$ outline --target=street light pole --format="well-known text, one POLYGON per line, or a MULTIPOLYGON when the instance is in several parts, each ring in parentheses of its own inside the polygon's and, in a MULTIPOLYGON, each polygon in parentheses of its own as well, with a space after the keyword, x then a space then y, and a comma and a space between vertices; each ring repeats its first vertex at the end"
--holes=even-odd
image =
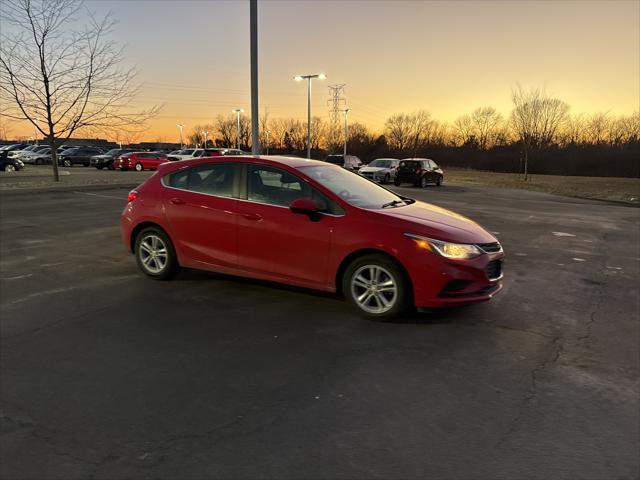
POLYGON ((203 132, 204 136, 204 147, 206 150, 207 146, 207 139, 209 132, 207 131, 205 131, 203 132))
POLYGON ((348 130, 348 114, 350 110, 349 108, 345 108, 347 109, 343 110, 344 114, 344 147, 343 156, 346 157, 347 153, 348 130))
POLYGON ((250 48, 251 94, 251 115, 252 133, 251 138, 252 142, 252 146, 251 150, 253 155, 259 155, 261 152, 260 146, 259 125, 259 108, 258 85, 258 11, 257 0, 250 0, 250 48))
POLYGON ((322 80, 326 79, 326 75, 322 73, 321 74, 301 75, 295 76, 293 80, 300 81, 306 79, 308 86, 307 90, 308 96, 308 111, 307 134, 307 158, 311 159, 311 83, 312 79, 316 79, 322 80))
POLYGON ((180 139, 181 149, 185 148, 184 147, 183 138, 183 127, 186 125, 182 124, 177 124, 178 129, 179 127, 180 135, 180 139))
POLYGON ((245 111, 241 108, 237 108, 237 109, 232 110, 237 116, 237 149, 240 149, 240 114, 245 111))

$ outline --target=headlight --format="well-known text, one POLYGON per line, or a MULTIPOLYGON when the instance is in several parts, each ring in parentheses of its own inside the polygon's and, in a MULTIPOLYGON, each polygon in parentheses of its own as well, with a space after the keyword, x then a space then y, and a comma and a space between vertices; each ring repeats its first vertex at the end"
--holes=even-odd
POLYGON ((405 235, 416 243, 418 247, 432 252, 447 258, 454 259, 471 259, 477 257, 483 253, 478 247, 472 244, 463 244, 451 243, 420 236, 415 234, 405 233, 405 235))

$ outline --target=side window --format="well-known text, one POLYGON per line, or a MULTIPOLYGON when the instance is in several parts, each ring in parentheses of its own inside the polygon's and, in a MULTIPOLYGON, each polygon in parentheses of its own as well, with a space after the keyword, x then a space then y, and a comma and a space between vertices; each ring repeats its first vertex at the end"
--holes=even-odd
POLYGON ((234 173, 235 168, 232 164, 216 163, 212 163, 197 166, 172 173, 163 179, 164 184, 170 187, 219 196, 224 197, 232 197, 233 193, 234 173))
POLYGON ((440 167, 433 161, 431 161, 432 167, 433 169, 437 169, 440 167))
POLYGON ((322 212, 334 214, 344 214, 341 208, 300 178, 284 170, 268 166, 248 165, 247 172, 247 200, 278 206, 288 207, 291 202, 299 198, 309 197, 314 199, 321 207, 322 212))

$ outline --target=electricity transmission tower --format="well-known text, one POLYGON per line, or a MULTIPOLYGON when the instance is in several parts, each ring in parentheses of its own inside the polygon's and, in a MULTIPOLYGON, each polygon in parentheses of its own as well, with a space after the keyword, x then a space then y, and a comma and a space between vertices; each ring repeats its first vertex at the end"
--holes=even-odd
POLYGON ((341 130, 340 126, 342 113, 346 107, 346 100, 343 95, 346 84, 335 84, 328 86, 330 99, 327 101, 329 108, 329 120, 330 120, 328 141, 330 150, 334 150, 340 143, 341 130))

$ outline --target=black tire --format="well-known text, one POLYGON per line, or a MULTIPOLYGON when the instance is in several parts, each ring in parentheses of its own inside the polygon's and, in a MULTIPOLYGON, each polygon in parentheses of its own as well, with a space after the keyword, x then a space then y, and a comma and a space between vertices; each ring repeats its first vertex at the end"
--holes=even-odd
POLYGON ((401 182, 399 180, 395 179, 394 180, 394 185, 396 186, 400 186, 401 184, 401 182))
POLYGON ((134 168, 135 168, 136 171, 140 172, 144 170, 144 169, 141 163, 136 163, 134 168))
POLYGON ((387 172, 387 175, 386 173, 383 180, 383 184, 389 184, 390 182, 390 176, 387 172))
POLYGON ((436 182, 436 186, 440 187, 442 185, 443 181, 443 177, 444 176, 440 175, 437 180, 436 182))
POLYGON ((37 165, 41 165, 45 162, 44 161, 40 159, 36 159, 34 163, 37 165))
POLYGON ((113 166, 113 162, 109 162, 107 165, 107 169, 110 170, 115 170, 115 167, 113 166))
POLYGON ((159 280, 165 280, 171 278, 179 268, 174 247, 170 239, 163 230, 157 227, 148 227, 139 232, 136 238, 134 252, 138 266, 143 273, 152 278, 159 280), (166 262, 163 268, 158 271, 154 271, 146 265, 143 259, 145 255, 144 247, 141 249, 141 244, 147 240, 151 241, 153 236, 162 240, 166 248, 166 262))
POLYGON ((105 167, 98 166, 94 167, 98 170, 101 170, 105 167))
POLYGON ((420 179, 420 182, 418 186, 421 188, 426 188, 428 184, 428 180, 426 176, 422 176, 420 179))
MULTIPOLYGON (((411 305, 411 284, 402 268, 390 257, 383 254, 369 254, 357 258, 346 268, 342 280, 342 293, 349 303, 363 315, 374 320, 389 321, 407 311, 411 305), (395 286, 395 294, 391 307, 386 310, 378 312, 368 310, 357 300, 356 295, 367 289, 359 285, 354 285, 354 277, 358 278, 362 273, 367 271, 372 266, 379 268, 386 273, 380 276, 384 279, 389 275, 395 286)), ((375 288, 381 288, 388 280, 382 283, 375 284, 375 288)), ((369 305, 373 304, 382 305, 376 298, 369 305)), ((387 301, 391 300, 388 292, 384 294, 387 301)), ((374 296, 380 296, 377 292, 374 296)))

